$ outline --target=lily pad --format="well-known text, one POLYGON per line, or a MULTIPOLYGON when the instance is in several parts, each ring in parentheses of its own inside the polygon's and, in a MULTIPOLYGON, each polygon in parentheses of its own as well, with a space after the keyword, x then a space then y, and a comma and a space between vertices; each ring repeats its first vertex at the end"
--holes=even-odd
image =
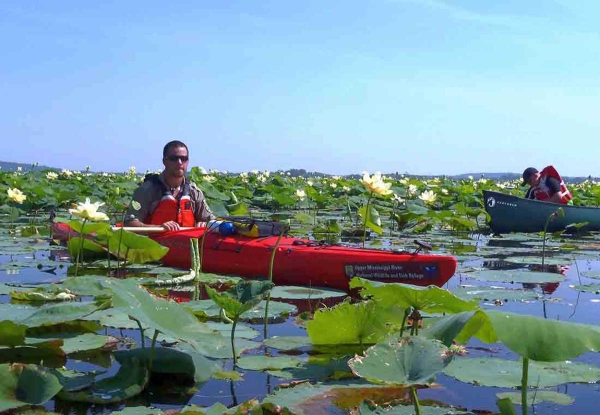
POLYGON ((47 370, 41 367, 34 365, 10 364, 0 364, 0 412, 28 405, 40 405, 48 401, 60 391, 62 387, 58 379, 47 370))
MULTIPOLYGON (((542 264, 542 257, 526 256, 512 256, 505 259, 508 262, 522 264, 542 264)), ((548 257, 544 258, 544 265, 569 265, 573 263, 574 259, 569 257, 548 257)))
POLYGON ((600 294, 600 283, 598 284, 578 285, 573 286, 572 288, 578 291, 592 293, 596 294, 600 294))
POLYGON ((472 310, 478 307, 477 302, 471 301, 465 301, 455 296, 447 290, 435 286, 419 287, 406 284, 394 283, 379 283, 357 278, 352 278, 350 285, 351 288, 361 288, 361 296, 366 297, 372 296, 384 306, 391 306, 395 305, 405 308, 411 307, 424 312, 433 313, 442 313, 447 312, 454 313, 463 311, 472 310))
POLYGON ((468 300, 491 301, 497 300, 508 301, 520 301, 535 300, 541 298, 542 295, 532 290, 518 289, 511 289, 503 287, 485 286, 463 286, 452 289, 452 293, 458 297, 468 300))
MULTIPOLYGON (((214 319, 220 319, 220 312, 221 308, 211 300, 198 300, 185 303, 184 307, 191 309, 194 313, 200 317, 214 319)), ((276 301, 270 301, 269 304, 268 316, 270 320, 280 321, 289 316, 297 313, 297 307, 293 305, 276 301)), ((266 301, 263 300, 252 309, 242 314, 239 321, 246 321, 259 322, 264 319, 266 301)))
MULTIPOLYGON (((494 358, 473 358, 461 357, 456 359, 444 369, 444 373, 466 383, 470 383, 482 386, 494 387, 515 388, 521 386, 522 368, 522 361, 518 361, 494 358)), ((594 383, 600 380, 600 369, 596 366, 570 362, 540 362, 530 361, 528 377, 531 385, 541 388, 550 387, 568 383, 594 383)))
POLYGON ((274 348, 280 350, 292 350, 299 349, 305 347, 309 347, 313 344, 308 337, 304 336, 276 336, 264 340, 263 343, 268 347, 274 348))
MULTIPOLYGON (((571 404, 574 402, 574 398, 568 395, 554 391, 546 391, 537 390, 533 391, 529 391, 527 395, 527 404, 529 405, 538 404, 542 402, 547 402, 559 405, 566 406, 571 404)), ((503 392, 496 394, 499 399, 507 398, 511 400, 512 403, 517 404, 522 404, 521 392, 503 392)))
POLYGON ((439 341, 420 337, 405 337, 397 341, 388 340, 371 347, 361 356, 356 356, 347 363, 356 375, 375 383, 401 385, 427 384, 436 373, 440 371, 452 361, 452 354, 448 353, 448 348, 439 341))
POLYGON ((151 358, 152 360, 152 372, 163 374, 177 374, 187 376, 198 383, 208 381, 213 373, 220 368, 217 363, 206 358, 193 351, 182 351, 169 348, 160 347, 156 347, 153 352, 151 348, 147 348, 128 350, 122 350, 114 352, 115 359, 122 364, 130 360, 137 360, 149 366, 151 358))
POLYGON ((102 379, 95 382, 88 388, 80 391, 69 391, 63 390, 59 392, 58 397, 63 400, 71 402, 83 402, 101 404, 106 404, 120 402, 140 394, 147 385, 149 378, 149 373, 146 364, 137 359, 129 359, 124 361, 116 374, 112 377, 102 379))
POLYGON ((301 360, 295 357, 285 356, 274 356, 276 357, 255 355, 256 356, 242 356, 237 360, 237 364, 240 368, 248 370, 264 371, 265 370, 278 370, 297 367, 302 363, 301 360))
POLYGON ((587 271, 581 272, 581 276, 588 278, 600 280, 600 270, 595 270, 593 271, 587 271))
POLYGON ((390 308, 372 300, 353 304, 347 302, 341 303, 330 309, 322 309, 316 312, 313 319, 307 323, 308 334, 313 344, 318 345, 363 345, 374 344, 389 334, 389 328, 387 324, 390 308))
POLYGON ((293 387, 279 388, 273 393, 265 397, 263 401, 263 408, 267 411, 300 415, 311 415, 317 413, 336 413, 355 408, 365 399, 369 399, 382 403, 397 399, 405 399, 407 392, 404 388, 392 387, 384 387, 363 382, 347 383, 311 384, 307 382, 301 383, 293 387))
MULTIPOLYGON (((364 401, 358 409, 360 415, 414 415, 414 405, 399 405, 391 406, 387 405, 383 406, 378 406, 373 408, 364 401)), ((420 410, 422 415, 477 415, 472 412, 465 412, 450 408, 437 407, 420 405, 420 410)))
MULTIPOLYGON (((102 284, 113 291, 113 304, 116 309, 139 320, 142 324, 163 333, 166 337, 176 339, 189 344, 197 351, 206 356, 217 358, 229 358, 232 354, 230 343, 228 339, 215 332, 203 323, 199 322, 195 316, 182 305, 178 303, 152 297, 147 291, 142 288, 132 279, 121 280, 113 279, 104 279, 102 284)), ((247 348, 254 347, 258 344, 241 338, 238 343, 243 346, 235 349, 240 352, 247 348)))
POLYGON ((61 347, 65 354, 69 354, 84 351, 95 350, 104 347, 109 340, 109 336, 98 335, 94 333, 87 333, 79 335, 68 333, 58 336, 39 338, 26 338, 26 344, 31 345, 36 345, 36 343, 47 341, 58 340, 62 341, 63 345, 61 347))
POLYGON ((275 286, 271 291, 271 298, 282 299, 312 299, 339 298, 339 297, 344 298, 348 295, 345 291, 317 288, 298 286, 275 286))
POLYGON ((564 280, 564 276, 556 273, 536 272, 521 270, 487 270, 483 271, 477 271, 464 274, 465 275, 480 281, 494 282, 519 283, 535 283, 539 284, 544 283, 560 282, 564 280))

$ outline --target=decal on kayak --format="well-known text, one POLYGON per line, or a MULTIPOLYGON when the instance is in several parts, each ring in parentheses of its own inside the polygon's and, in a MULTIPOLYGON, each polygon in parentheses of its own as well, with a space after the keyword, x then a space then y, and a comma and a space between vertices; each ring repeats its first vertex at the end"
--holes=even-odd
POLYGON ((414 279, 418 280, 435 277, 438 273, 438 266, 434 264, 415 267, 413 266, 409 267, 395 263, 361 263, 357 264, 345 264, 345 273, 348 278, 359 277, 367 279, 414 279))
POLYGON ((492 208, 496 206, 496 204, 501 205, 512 207, 517 207, 517 204, 504 201, 495 201, 497 200, 493 197, 491 196, 487 198, 487 206, 490 208, 492 208))

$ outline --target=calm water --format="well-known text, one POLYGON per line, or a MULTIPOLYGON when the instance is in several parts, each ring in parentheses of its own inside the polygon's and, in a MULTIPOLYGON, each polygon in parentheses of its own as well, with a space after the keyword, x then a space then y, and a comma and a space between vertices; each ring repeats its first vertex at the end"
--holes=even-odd
MULTIPOLYGON (((550 319, 598 325, 600 295, 575 291, 572 286, 582 284, 590 284, 599 281, 582 277, 581 272, 600 270, 600 258, 565 259, 561 265, 570 267, 564 272, 564 280, 557 286, 526 286, 526 290, 533 290, 543 295, 541 299, 530 301, 507 301, 501 305, 481 302, 483 308, 501 309, 550 319)), ((535 244, 540 238, 536 236, 521 240, 491 240, 485 237, 461 237, 437 235, 430 241, 442 251, 459 251, 466 247, 468 252, 455 252, 460 261, 459 270, 446 287, 451 291, 462 285, 489 285, 523 289, 523 284, 486 283, 471 279, 469 272, 474 269, 530 269, 536 266, 510 263, 510 257, 538 256, 540 247, 535 244), (533 241, 534 245, 526 244, 533 241)), ((228 406, 240 403, 252 398, 262 399, 279 384, 290 382, 261 372, 246 371, 242 382, 212 380, 203 385, 192 397, 180 394, 163 394, 160 384, 127 403, 127 406, 145 405, 168 409, 178 409, 188 404, 208 406, 218 401, 228 406)), ((20 238, 14 239, 4 236, 0 250, 0 283, 34 284, 55 282, 65 278, 66 268, 70 263, 64 249, 59 248, 50 250, 47 240, 34 242, 20 238), (27 252, 32 246, 39 250, 27 252), (63 263, 64 267, 57 266, 57 261, 63 263)), ((496 393, 515 390, 496 388, 478 387, 457 381, 443 374, 436 379, 443 387, 419 391, 419 399, 432 399, 473 410, 496 410, 496 393)), ((597 413, 597 401, 600 396, 600 387, 596 384, 566 384, 551 389, 575 397, 575 402, 567 407, 543 403, 536 405, 535 414, 577 413, 582 414, 597 413)), ((468 344, 469 356, 500 357, 505 359, 518 360, 517 355, 497 344, 488 345, 473 341, 468 344)), ((53 400, 46 405, 46 409, 64 413, 100 413, 122 408, 122 404, 109 407, 91 407, 87 405, 73 405, 53 400)), ((306 335, 306 331, 295 324, 294 319, 290 318, 284 323, 270 325, 269 336, 306 335)), ((67 360, 67 368, 80 370, 103 369, 91 363, 73 360, 67 360)), ((101 332, 118 337, 129 337, 139 343, 139 332, 109 329, 101 332)), ((598 353, 587 353, 573 360, 595 365, 600 364, 598 353)), ((1 304, 10 301, 9 295, 0 295, 1 304)), ((114 364, 105 376, 113 375, 118 368, 114 364)), ((262 324, 252 326, 262 333, 262 324)), ((389 246, 391 241, 383 241, 383 246, 389 246)), ((589 240, 582 240, 588 245, 593 246, 589 240)), ((231 362, 224 369, 231 370, 231 362)), ((575 253, 570 258, 577 258, 575 253)))

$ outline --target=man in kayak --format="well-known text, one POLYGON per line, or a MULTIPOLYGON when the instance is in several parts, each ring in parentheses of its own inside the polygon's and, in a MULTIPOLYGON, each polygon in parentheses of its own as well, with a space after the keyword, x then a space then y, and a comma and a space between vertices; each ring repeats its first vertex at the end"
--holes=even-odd
POLYGON ((199 222, 206 222, 214 218, 201 190, 192 182, 188 181, 185 176, 189 160, 189 152, 186 144, 180 141, 171 141, 164 146, 162 162, 165 168, 161 174, 148 174, 141 185, 135 190, 125 218, 125 226, 141 227, 160 226, 169 231, 178 230, 182 227, 192 227, 197 226, 199 222))
POLYGON ((560 175, 553 166, 547 166, 540 173, 535 167, 529 167, 525 169, 522 175, 523 181, 522 186, 529 185, 530 187, 525 197, 529 199, 535 199, 548 202, 563 204, 572 204, 573 197, 569 191, 560 175))

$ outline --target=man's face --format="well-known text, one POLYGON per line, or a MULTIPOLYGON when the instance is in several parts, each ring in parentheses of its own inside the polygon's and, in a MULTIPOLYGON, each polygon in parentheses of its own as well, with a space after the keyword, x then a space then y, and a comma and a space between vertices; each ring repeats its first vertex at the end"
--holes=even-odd
POLYGON ((538 173, 534 173, 528 178, 527 183, 530 187, 538 186, 540 178, 540 174, 538 173))
POLYGON ((165 173, 170 176, 183 177, 187 169, 188 163, 189 162, 187 149, 184 147, 177 147, 169 149, 168 153, 163 159, 163 163, 165 167, 165 173))

